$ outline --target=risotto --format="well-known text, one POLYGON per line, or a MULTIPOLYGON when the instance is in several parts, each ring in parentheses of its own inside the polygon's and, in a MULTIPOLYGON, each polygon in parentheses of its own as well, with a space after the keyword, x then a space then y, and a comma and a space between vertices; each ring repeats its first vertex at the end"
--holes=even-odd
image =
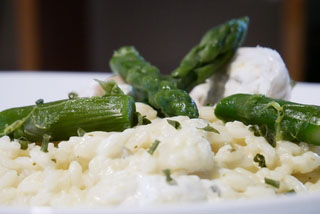
POLYGON ((242 122, 230 122, 225 124, 214 116, 212 107, 199 107, 200 119, 192 119, 182 116, 158 119, 156 111, 146 104, 136 103, 137 111, 146 116, 152 123, 131 128, 121 132, 93 132, 87 133, 82 137, 72 137, 67 141, 63 141, 56 145, 50 142, 47 153, 40 151, 40 146, 31 143, 27 150, 21 150, 18 141, 12 141, 6 136, 0 138, 0 201, 1 205, 56 206, 106 206, 163 204, 183 202, 213 202, 229 199, 264 197, 282 194, 307 192, 320 190, 320 147, 309 145, 303 143, 297 144, 285 141, 278 141, 276 147, 272 147, 263 137, 257 137, 242 122), (180 126, 172 125, 172 120, 180 126))

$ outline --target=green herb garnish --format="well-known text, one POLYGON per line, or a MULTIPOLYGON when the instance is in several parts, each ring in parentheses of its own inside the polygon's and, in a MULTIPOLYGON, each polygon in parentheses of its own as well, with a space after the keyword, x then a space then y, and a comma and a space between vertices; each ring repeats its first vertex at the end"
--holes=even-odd
POLYGON ((69 100, 70 99, 74 99, 78 98, 78 94, 74 92, 70 92, 68 95, 69 100))
POLYGON ((182 127, 180 123, 178 121, 172 120, 167 119, 167 122, 175 128, 175 129, 180 130, 182 127))
POLYGON ((258 125, 251 125, 250 127, 249 125, 249 129, 252 133, 253 131, 254 136, 262 136, 262 134, 258 125))
POLYGON ((30 143, 26 140, 22 139, 18 139, 18 143, 20 144, 20 149, 23 150, 27 150, 28 148, 28 144, 30 143))
POLYGON ((172 180, 171 173, 170 169, 166 169, 164 170, 163 171, 164 175, 165 173, 167 183, 171 185, 176 185, 176 182, 174 180, 173 178, 172 180))
POLYGON ((282 121, 284 117, 284 110, 283 106, 281 106, 278 102, 272 101, 264 108, 268 108, 268 106, 272 107, 273 108, 277 111, 277 117, 275 121, 275 140, 278 141, 283 139, 283 132, 281 126, 282 121))
POLYGON ((221 191, 218 186, 214 185, 213 185, 211 186, 210 187, 210 188, 212 192, 217 194, 219 198, 221 195, 221 191))
POLYGON ((277 117, 275 121, 275 129, 274 131, 269 129, 267 125, 260 125, 262 126, 254 125, 250 126, 248 130, 253 131, 255 136, 263 136, 266 140, 272 147, 276 147, 276 142, 283 139, 283 132, 281 129, 281 124, 284 117, 284 110, 282 106, 280 106, 280 104, 274 101, 272 101, 266 105, 263 109, 264 110, 265 110, 270 107, 276 110, 277 112, 277 117))
POLYGON ((292 194, 296 193, 294 189, 291 189, 289 190, 284 194, 292 194))
POLYGON ((259 154, 256 154, 253 160, 254 160, 255 163, 256 161, 261 168, 266 167, 265 158, 264 156, 258 153, 259 154))
POLYGON ((105 94, 102 96, 109 95, 124 95, 124 93, 117 84, 114 80, 107 81, 103 81, 96 79, 94 80, 97 81, 102 89, 104 90, 105 94))
POLYGON ((50 135, 46 134, 45 135, 44 133, 43 138, 41 146, 41 149, 40 150, 44 152, 48 152, 48 144, 51 137, 50 135))
POLYGON ((78 128, 77 131, 77 133, 79 137, 83 137, 86 133, 86 131, 81 128, 78 128))
POLYGON ((148 119, 147 119, 145 115, 142 116, 139 112, 136 112, 137 117, 138 121, 138 124, 136 125, 146 125, 151 123, 152 122, 148 119))
POLYGON ((154 152, 157 148, 160 142, 159 140, 155 140, 154 142, 150 147, 147 152, 151 154, 152 156, 154 152))
POLYGON ((35 104, 37 105, 45 103, 44 102, 44 100, 43 99, 40 99, 36 100, 35 104))
POLYGON ((203 128, 198 128, 198 129, 210 132, 213 132, 219 134, 221 133, 219 131, 208 124, 207 125, 207 126, 203 128))
POLYGON ((280 181, 275 180, 268 178, 263 179, 265 180, 265 183, 270 185, 276 188, 279 188, 280 186, 280 181))
POLYGON ((264 137, 267 142, 273 147, 275 148, 276 146, 276 139, 274 134, 270 131, 266 125, 259 126, 257 125, 251 125, 249 128, 249 130, 253 132, 255 136, 260 136, 264 137))

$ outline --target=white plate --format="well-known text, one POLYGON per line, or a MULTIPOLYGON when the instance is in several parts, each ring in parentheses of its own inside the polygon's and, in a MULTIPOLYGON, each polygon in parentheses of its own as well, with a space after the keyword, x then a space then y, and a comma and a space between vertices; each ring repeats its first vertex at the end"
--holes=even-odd
MULTIPOLYGON (((108 208, 82 209, 70 208, 66 209, 42 208, 38 207, 26 208, 0 207, 0 213, 42 213, 46 214, 63 213, 70 213, 74 214, 91 213, 89 214, 102 213, 208 213, 222 213, 226 214, 233 213, 246 213, 250 214, 265 213, 286 213, 290 214, 299 213, 320 213, 320 193, 313 193, 315 194, 296 195, 271 198, 229 201, 212 204, 190 204, 156 207, 134 208, 123 207, 114 209, 108 208)), ((78 93, 82 96, 88 96, 93 95, 93 90, 96 85, 95 79, 105 80, 110 74, 106 73, 85 73, 51 72, 0 72, 0 111, 8 108, 27 105, 32 105, 37 99, 42 98, 47 102, 67 98, 68 93, 73 91, 78 93)), ((320 105, 320 101, 319 97, 320 91, 320 84, 297 83, 293 91, 291 100, 300 103, 320 105)))
MULTIPOLYGON (((105 80, 111 73, 67 72, 25 72, 0 72, 0 96, 1 100, 0 105, 0 111, 9 108, 27 105, 31 105, 35 103, 35 101, 41 98, 46 102, 62 99, 66 99, 69 93, 73 91, 78 93, 82 96, 92 96, 94 88, 97 84, 94 80, 95 79, 105 80)), ((299 103, 320 105, 320 101, 319 97, 320 91, 320 84, 302 83, 298 82, 292 92, 291 100, 299 103)))
POLYGON ((96 79, 104 80, 104 79, 111 74, 105 73, 93 73, 77 72, 73 73, 69 72, 24 72, 0 72, 0 96, 1 100, 0 105, 0 111, 7 108, 16 107, 27 105, 33 105, 35 101, 41 98, 46 102, 68 98, 68 93, 72 92, 77 92, 83 96, 88 96, 93 95, 93 91, 94 87, 97 83, 93 80, 96 79))
POLYGON ((0 213, 7 214, 80 214, 100 214, 141 213, 145 214, 150 213, 154 214, 157 213, 172 213, 205 214, 272 214, 314 214, 320 214, 320 207, 319 203, 320 199, 320 194, 310 194, 312 195, 286 196, 273 198, 242 200, 227 201, 214 204, 184 204, 168 206, 136 207, 105 208, 45 208, 41 207, 25 208, 0 208, 0 213))

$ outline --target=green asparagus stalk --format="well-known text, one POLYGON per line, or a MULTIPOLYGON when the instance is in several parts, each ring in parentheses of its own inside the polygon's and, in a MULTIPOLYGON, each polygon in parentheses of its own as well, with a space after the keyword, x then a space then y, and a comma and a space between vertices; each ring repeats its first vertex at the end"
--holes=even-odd
POLYGON ((240 121, 247 125, 257 125, 261 128, 264 127, 265 136, 271 137, 273 141, 286 140, 296 142, 303 142, 316 145, 320 145, 320 106, 308 105, 300 104, 282 100, 269 98, 265 96, 261 95, 236 94, 222 99, 216 106, 215 111, 215 115, 220 119, 224 121, 240 121))
POLYGON ((113 72, 119 74, 127 83, 131 84, 134 90, 134 97, 136 101, 147 102, 165 116, 172 116, 183 115, 188 116, 191 118, 197 118, 199 115, 196 105, 187 92, 184 91, 177 88, 174 82, 169 81, 160 75, 159 69, 152 65, 139 55, 138 51, 133 47, 122 47, 114 53, 110 61, 110 66, 113 72))
POLYGON ((50 140, 54 141, 67 140, 71 136, 76 136, 79 128, 80 128, 87 132, 94 131, 122 131, 127 128, 134 126, 135 120, 135 105, 134 100, 132 97, 124 95, 112 95, 108 96, 87 98, 80 98, 64 100, 24 107, 10 109, 0 112, 0 137, 6 135, 16 139, 21 139, 38 142, 42 141, 44 135, 50 135, 50 140))
POLYGON ((219 26, 213 28, 204 35, 199 44, 194 47, 183 59, 179 67, 174 70, 171 75, 174 80, 178 83, 178 88, 189 91, 198 84, 202 83, 213 74, 218 71, 232 59, 236 50, 243 42, 245 38, 248 26, 249 19, 247 16, 239 19, 233 19, 219 26))

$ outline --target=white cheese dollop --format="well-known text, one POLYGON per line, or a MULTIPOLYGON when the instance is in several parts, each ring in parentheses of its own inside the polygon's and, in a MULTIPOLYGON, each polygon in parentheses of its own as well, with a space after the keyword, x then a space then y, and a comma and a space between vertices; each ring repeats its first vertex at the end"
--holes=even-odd
POLYGON ((205 84, 200 84, 192 90, 190 94, 198 104, 215 103, 220 99, 227 96, 238 93, 263 94, 269 97, 281 99, 289 99, 292 87, 290 83, 290 78, 286 66, 278 52, 269 48, 259 47, 247 47, 239 48, 230 64, 226 67, 226 71, 220 72, 208 79, 205 84))

